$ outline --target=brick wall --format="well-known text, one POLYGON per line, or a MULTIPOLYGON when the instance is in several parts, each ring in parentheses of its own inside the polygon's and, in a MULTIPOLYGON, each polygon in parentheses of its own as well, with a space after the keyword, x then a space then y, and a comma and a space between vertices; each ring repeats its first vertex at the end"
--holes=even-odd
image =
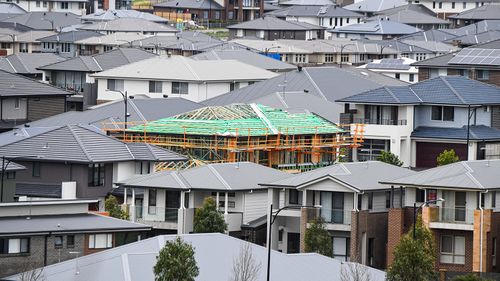
POLYGON ((387 268, 391 265, 394 258, 394 254, 393 253, 395 248, 399 242, 404 233, 404 209, 398 208, 394 208, 389 210, 388 216, 387 251, 387 268))
POLYGON ((370 266, 380 269, 386 269, 386 253, 388 222, 388 212, 379 212, 375 213, 364 210, 358 213, 356 225, 353 230, 353 226, 351 223, 351 258, 359 259, 360 260, 362 256, 362 240, 363 233, 366 233, 366 239, 374 238, 374 251, 373 264, 370 266))
POLYGON ((436 270, 441 270, 463 272, 472 272, 473 256, 473 232, 471 231, 452 230, 442 229, 433 229, 434 239, 435 237, 436 257, 436 270), (440 237, 443 235, 452 235, 457 236, 457 235, 465 237, 465 264, 462 265, 458 264, 449 264, 440 262, 440 241, 440 237))
POLYGON ((423 81, 429 79, 430 75, 429 76, 430 69, 428 68, 421 68, 421 66, 418 70, 418 78, 419 80, 417 81, 423 81))
POLYGON ((500 261, 499 254, 500 232, 500 212, 493 212, 491 215, 491 224, 492 226, 490 232, 487 236, 487 243, 486 250, 487 255, 486 264, 488 272, 500 272, 500 261), (496 257, 492 257, 493 249, 493 239, 496 239, 497 246, 496 253, 497 251, 496 257), (496 260, 496 266, 493 266, 493 258, 497 259, 496 260))

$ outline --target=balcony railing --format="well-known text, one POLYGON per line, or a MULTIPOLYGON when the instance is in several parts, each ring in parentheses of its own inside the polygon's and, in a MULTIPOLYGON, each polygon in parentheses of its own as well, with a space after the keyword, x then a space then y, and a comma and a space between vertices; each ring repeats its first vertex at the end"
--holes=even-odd
POLYGON ((358 124, 362 124, 381 125, 407 125, 407 120, 405 119, 400 120, 386 119, 375 119, 357 118, 353 118, 353 122, 352 123, 358 124))
POLYGON ((457 207, 453 208, 441 208, 440 206, 439 211, 439 217, 434 221, 448 223, 469 224, 473 224, 474 222, 474 209, 469 209, 457 207))
POLYGON ((327 223, 337 224, 350 225, 351 223, 351 212, 350 210, 340 209, 331 209, 321 208, 320 211, 320 215, 324 220, 327 223))
POLYGON ((136 209, 136 219, 141 219, 145 221, 171 222, 178 222, 178 208, 166 208, 150 206, 145 207, 141 206, 136 206, 135 211, 136 209))

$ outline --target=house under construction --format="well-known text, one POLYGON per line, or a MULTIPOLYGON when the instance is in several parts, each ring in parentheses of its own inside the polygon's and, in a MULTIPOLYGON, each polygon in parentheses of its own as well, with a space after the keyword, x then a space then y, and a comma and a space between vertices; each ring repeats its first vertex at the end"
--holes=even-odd
POLYGON ((141 124, 129 124, 127 129, 115 129, 119 126, 106 126, 114 129, 107 129, 108 133, 126 142, 145 142, 165 147, 204 162, 224 162, 249 161, 276 168, 287 168, 304 167, 315 165, 329 164, 336 160, 340 152, 346 153, 343 148, 359 146, 362 141, 362 127, 350 134, 338 126, 319 116, 309 113, 290 113, 286 111, 258 104, 235 104, 224 106, 214 106, 206 107, 175 116, 141 124))

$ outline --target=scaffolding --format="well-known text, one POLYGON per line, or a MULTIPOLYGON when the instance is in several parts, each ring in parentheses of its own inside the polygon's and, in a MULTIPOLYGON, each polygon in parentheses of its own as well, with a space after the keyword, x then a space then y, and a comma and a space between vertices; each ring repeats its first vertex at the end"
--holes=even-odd
POLYGON ((352 133, 321 117, 311 113, 290 113, 286 111, 257 104, 234 104, 236 105, 206 107, 179 115, 150 122, 129 123, 126 129, 118 129, 124 127, 120 123, 105 124, 104 128, 108 133, 126 142, 144 142, 168 148, 174 151, 182 153, 197 161, 187 165, 195 165, 202 163, 248 161, 257 163, 272 167, 305 166, 329 164, 337 160, 342 150, 360 146, 363 141, 364 125, 354 125, 352 133))

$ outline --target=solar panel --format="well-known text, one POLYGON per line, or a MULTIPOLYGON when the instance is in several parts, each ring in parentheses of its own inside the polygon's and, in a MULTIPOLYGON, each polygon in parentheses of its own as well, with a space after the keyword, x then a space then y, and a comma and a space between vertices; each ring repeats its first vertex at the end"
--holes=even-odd
POLYGON ((464 49, 454 56, 449 62, 451 64, 457 64, 478 65, 485 65, 500 66, 500 49, 491 49, 471 48, 468 49, 464 49))

